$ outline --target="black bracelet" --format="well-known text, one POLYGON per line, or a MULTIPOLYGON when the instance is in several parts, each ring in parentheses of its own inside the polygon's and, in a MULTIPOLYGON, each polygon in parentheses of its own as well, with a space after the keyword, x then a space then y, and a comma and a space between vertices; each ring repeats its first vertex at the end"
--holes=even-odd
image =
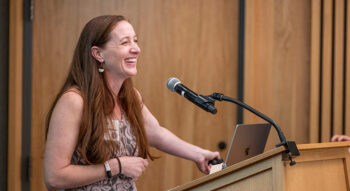
POLYGON ((119 176, 122 172, 122 168, 121 163, 119 157, 116 157, 117 160, 119 165, 119 174, 118 174, 119 176))

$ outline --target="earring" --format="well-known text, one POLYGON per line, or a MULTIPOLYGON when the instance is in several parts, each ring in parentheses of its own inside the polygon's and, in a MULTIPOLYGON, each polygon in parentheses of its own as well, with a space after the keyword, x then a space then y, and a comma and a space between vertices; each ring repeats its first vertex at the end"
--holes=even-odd
POLYGON ((100 68, 98 68, 99 73, 103 73, 104 72, 104 68, 102 67, 103 63, 102 61, 100 68))

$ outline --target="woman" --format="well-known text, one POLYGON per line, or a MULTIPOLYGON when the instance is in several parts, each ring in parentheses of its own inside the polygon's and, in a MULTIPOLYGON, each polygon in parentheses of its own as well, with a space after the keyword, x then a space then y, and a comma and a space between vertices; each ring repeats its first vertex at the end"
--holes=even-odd
POLYGON ((69 74, 48 115, 46 126, 47 134, 47 140, 45 149, 44 164, 45 183, 49 189, 96 190, 136 190, 135 181, 145 170, 148 164, 147 158, 155 159, 149 152, 148 145, 177 156, 194 161, 202 172, 208 174, 209 170, 208 161, 219 156, 219 153, 205 150, 183 141, 166 129, 162 127, 143 103, 140 95, 137 90, 133 88, 131 77, 137 74, 136 64, 140 49, 137 43, 137 37, 131 24, 122 16, 109 16, 97 17, 88 22, 82 32, 75 50, 69 74))

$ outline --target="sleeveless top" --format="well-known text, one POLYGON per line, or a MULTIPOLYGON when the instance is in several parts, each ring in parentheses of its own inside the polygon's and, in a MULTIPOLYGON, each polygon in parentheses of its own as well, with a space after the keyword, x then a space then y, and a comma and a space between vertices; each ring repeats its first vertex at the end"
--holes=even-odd
MULTIPOLYGON (((122 114, 122 120, 112 120, 108 122, 109 133, 110 137, 107 132, 105 135, 105 140, 109 140, 109 137, 114 141, 118 141, 118 151, 113 153, 111 158, 115 158, 117 156, 138 156, 138 149, 134 150, 136 146, 136 139, 131 128, 129 123, 126 119, 126 115, 122 114)), ((135 184, 135 180, 122 174, 120 175, 116 175, 111 178, 107 178, 89 185, 71 189, 66 189, 69 191, 138 191, 135 184)), ((76 149, 72 157, 71 164, 78 165, 85 165, 87 164, 82 158, 78 150, 76 149)))

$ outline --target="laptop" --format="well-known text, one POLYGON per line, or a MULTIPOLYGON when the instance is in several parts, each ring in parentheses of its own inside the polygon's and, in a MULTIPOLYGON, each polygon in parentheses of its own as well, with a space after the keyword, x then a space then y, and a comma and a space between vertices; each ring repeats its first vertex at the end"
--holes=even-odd
POLYGON ((264 152, 265 147, 268 137, 270 130, 271 124, 237 124, 231 142, 226 158, 226 165, 227 167, 237 163, 260 154, 264 152))

